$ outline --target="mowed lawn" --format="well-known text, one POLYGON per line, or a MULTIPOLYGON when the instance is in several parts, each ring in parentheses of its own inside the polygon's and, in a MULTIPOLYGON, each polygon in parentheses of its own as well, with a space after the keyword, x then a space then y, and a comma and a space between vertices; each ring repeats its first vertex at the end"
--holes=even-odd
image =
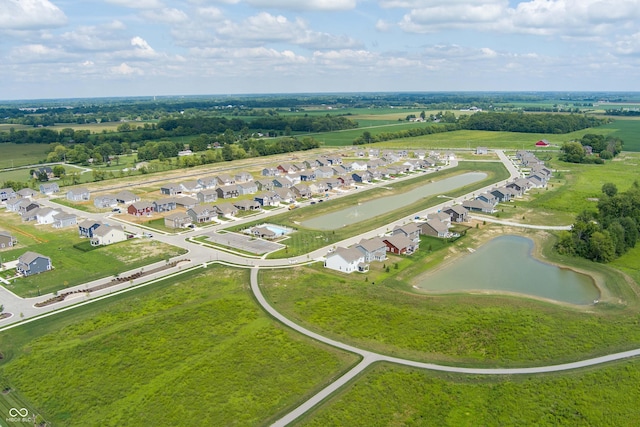
MULTIPOLYGON (((34 225, 35 221, 24 224, 16 213, 3 211, 0 214, 0 228, 13 234, 18 239, 18 245, 13 249, 0 252, 3 262, 13 261, 26 252, 33 251, 51 258, 54 269, 34 276, 18 278, 4 287, 21 296, 30 297, 49 293, 97 279, 110 276, 185 253, 183 249, 147 239, 135 239, 103 247, 92 248, 87 239, 79 238, 77 226, 58 230, 49 225, 34 225)), ((15 270, 0 273, 6 278, 15 275, 15 270)))
MULTIPOLYGON (((53 425, 68 426, 166 426, 242 426, 265 425, 287 412, 333 380, 357 361, 356 357, 299 336, 276 322, 263 312, 253 299, 248 289, 249 271, 218 267, 190 272, 183 276, 83 307, 0 333, 0 351, 5 356, 0 362, 0 384, 13 390, 8 395, 0 394, 0 400, 18 397, 53 425)), ((9 415, 0 412, 1 420, 9 415)))
POLYGON ((345 425, 356 427, 381 426, 543 426, 637 426, 639 419, 637 403, 640 399, 640 360, 634 360, 563 373, 533 376, 475 376, 438 373, 385 364, 376 365, 315 411, 294 425, 313 427, 345 425))
POLYGON ((626 151, 640 152, 640 118, 630 118, 628 119, 617 119, 612 123, 602 126, 602 128, 611 131, 610 135, 621 139, 624 143, 623 149, 626 151))

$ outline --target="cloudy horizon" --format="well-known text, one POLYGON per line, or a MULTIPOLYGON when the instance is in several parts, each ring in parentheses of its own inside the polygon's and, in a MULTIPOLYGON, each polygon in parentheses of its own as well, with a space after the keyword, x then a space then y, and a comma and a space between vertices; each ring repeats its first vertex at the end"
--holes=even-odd
POLYGON ((181 0, 169 2, 162 0, 0 0, 0 78, 2 82, 0 100, 86 97, 280 93, 437 91, 640 91, 640 0, 454 0, 447 2, 420 0, 181 0))

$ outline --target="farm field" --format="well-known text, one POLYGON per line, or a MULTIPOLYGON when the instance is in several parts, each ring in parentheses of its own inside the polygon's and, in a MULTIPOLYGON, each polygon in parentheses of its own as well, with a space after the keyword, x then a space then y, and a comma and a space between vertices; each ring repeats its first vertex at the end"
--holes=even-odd
MULTIPOLYGON (((155 262, 161 261, 185 253, 182 249, 155 241, 149 241, 142 239, 135 239, 108 246, 94 248, 90 246, 88 240, 78 238, 78 227, 59 230, 54 229, 51 225, 35 225, 21 222, 19 215, 12 212, 1 211, 0 216, 1 228, 14 234, 18 240, 17 248, 1 251, 3 263, 14 260, 27 251, 35 251, 51 258, 54 269, 34 276, 20 278, 4 286, 11 291, 23 297, 29 297, 61 290, 65 288, 101 278, 111 276, 155 262)), ((0 273, 5 277, 15 275, 15 270, 0 273)))
MULTIPOLYGON (((12 392, 0 395, 0 400, 20 398, 53 425, 76 426, 101 425, 266 425, 321 388, 357 361, 356 357, 301 337, 274 321, 257 306, 248 290, 249 272, 220 267, 188 272, 178 280, 166 281, 3 332, 0 338, 0 385, 12 392)), ((0 411, 3 420, 9 415, 0 411)))
POLYGON ((640 119, 636 118, 622 119, 616 117, 615 122, 602 126, 602 129, 613 131, 610 135, 621 139, 624 143, 623 149, 626 151, 640 152, 640 119))
POLYGON ((640 397, 640 388, 636 387, 640 379, 640 363, 637 359, 586 370, 582 370, 553 375, 485 377, 437 373, 384 364, 374 366, 315 411, 295 424, 299 426, 318 427, 333 425, 367 426, 376 425, 464 426, 522 425, 581 425, 600 426, 611 425, 622 426, 635 424, 638 419, 636 403, 640 397))
MULTIPOLYGON (((24 144, 0 143, 0 169, 10 168, 36 164, 45 159, 46 159, 49 146, 46 144, 24 144)), ((7 178, 1 177, 0 181, 7 178)))

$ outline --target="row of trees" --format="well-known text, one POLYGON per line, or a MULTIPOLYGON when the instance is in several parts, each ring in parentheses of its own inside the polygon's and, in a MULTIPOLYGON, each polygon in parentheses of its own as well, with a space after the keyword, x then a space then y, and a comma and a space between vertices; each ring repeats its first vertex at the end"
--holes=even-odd
POLYGON ((606 263, 622 255, 635 246, 640 234, 640 186, 636 180, 629 190, 623 193, 618 193, 617 187, 610 183, 604 184, 602 188, 602 196, 598 204, 597 212, 585 211, 578 215, 570 232, 562 232, 555 246, 559 253, 583 257, 598 262, 606 263))
POLYGON ((385 141, 404 138, 414 137, 457 130, 458 126, 454 124, 449 124, 437 125, 433 124, 422 127, 417 127, 394 132, 384 132, 374 135, 370 132, 366 131, 360 136, 353 140, 353 145, 359 145, 385 141))
POLYGON ((474 114, 460 117, 459 122, 462 129, 473 130, 501 131, 531 133, 562 134, 602 125, 608 121, 583 115, 571 114, 534 114, 512 113, 491 113, 479 112, 474 114))

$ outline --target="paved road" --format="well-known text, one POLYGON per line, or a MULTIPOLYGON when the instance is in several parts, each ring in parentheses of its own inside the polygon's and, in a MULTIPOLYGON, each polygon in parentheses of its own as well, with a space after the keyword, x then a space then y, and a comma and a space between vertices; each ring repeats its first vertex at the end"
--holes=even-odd
MULTIPOLYGON (((311 331, 293 322, 281 314, 268 303, 261 292, 258 281, 259 268, 287 268, 321 259, 327 253, 328 247, 322 248, 305 255, 286 259, 256 259, 203 247, 185 239, 202 233, 199 229, 172 235, 154 232, 157 240, 187 249, 188 254, 177 258, 189 258, 189 262, 139 279, 94 292, 89 296, 81 294, 77 297, 43 308, 34 308, 33 303, 46 299, 52 295, 26 299, 18 297, 0 286, 0 299, 5 305, 6 311, 23 314, 4 320, 0 323, 0 331, 15 327, 21 324, 109 297, 117 293, 130 291, 140 286, 146 286, 171 276, 181 274, 188 270, 216 263, 251 268, 251 288, 259 304, 271 315, 279 321, 302 334, 340 349, 360 355, 362 359, 355 367, 288 414, 274 423, 274 426, 285 426, 310 410, 341 387, 350 381, 370 365, 377 362, 389 362, 417 368, 465 374, 494 375, 533 374, 570 370, 623 359, 640 355, 640 349, 565 364, 525 368, 500 368, 496 369, 466 368, 425 363, 387 356, 365 350, 327 338, 311 331)), ((400 225, 412 220, 415 214, 339 243, 338 246, 348 246, 362 239, 385 233, 396 225, 400 225)), ((509 171, 511 178, 520 177, 521 173, 502 151, 496 151, 498 155, 509 171)), ((446 205, 461 202, 463 198, 452 199, 416 214, 422 216, 440 209, 446 205)), ((142 226, 125 222, 126 230, 141 235, 145 230, 142 226)), ((549 226, 534 226, 491 219, 493 222, 530 228, 543 228, 550 229, 549 226)), ((106 278, 78 286, 69 289, 85 289, 112 279, 106 278)), ((79 216, 102 220, 105 214, 89 214, 77 211, 79 216)), ((234 222, 234 225, 255 220, 256 215, 234 222)), ((264 218, 281 213, 277 210, 259 214, 264 218)), ((148 270, 165 264, 165 261, 143 267, 148 270)), ((226 224, 206 228, 211 231, 228 226, 226 224)), ((488 190, 499 182, 476 191, 477 192, 488 190)), ((139 268, 121 275, 139 272, 139 268)), ((364 187, 359 191, 366 191, 369 187, 364 187)), ((568 229, 564 227, 556 229, 568 229)))
POLYGON ((565 230, 571 230, 572 225, 557 226, 545 225, 538 225, 521 223, 510 221, 502 220, 492 217, 473 214, 475 215, 470 215, 470 218, 497 224, 516 227, 529 229, 548 230, 554 230, 558 231, 565 230))

